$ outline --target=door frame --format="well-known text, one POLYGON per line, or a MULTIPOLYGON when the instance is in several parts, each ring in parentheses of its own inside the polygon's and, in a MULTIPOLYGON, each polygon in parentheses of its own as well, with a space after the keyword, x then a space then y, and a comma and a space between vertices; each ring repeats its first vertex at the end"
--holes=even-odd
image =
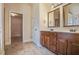
POLYGON ((11 18, 11 14, 10 13, 22 14, 22 30, 21 28, 22 36, 22 44, 23 42, 23 13, 18 12, 14 11, 10 11, 9 14, 9 35, 10 45, 12 45, 11 34, 11 22, 12 24, 11 18))

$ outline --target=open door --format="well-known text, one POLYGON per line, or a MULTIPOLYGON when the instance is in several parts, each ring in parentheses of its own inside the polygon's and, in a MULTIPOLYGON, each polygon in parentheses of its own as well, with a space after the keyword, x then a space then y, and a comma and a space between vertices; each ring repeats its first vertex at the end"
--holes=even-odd
POLYGON ((22 14, 17 13, 13 13, 12 11, 11 16, 11 44, 18 43, 22 43, 22 14))

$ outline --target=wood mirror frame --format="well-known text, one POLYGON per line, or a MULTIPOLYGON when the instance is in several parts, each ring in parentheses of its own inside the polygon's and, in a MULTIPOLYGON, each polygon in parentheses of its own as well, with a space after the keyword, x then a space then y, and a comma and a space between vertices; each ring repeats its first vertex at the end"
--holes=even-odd
POLYGON ((78 17, 79 13, 78 14, 77 16, 73 14, 78 12, 74 10, 76 10, 77 8, 79 11, 79 7, 78 9, 79 6, 75 5, 79 3, 70 3, 63 6, 63 23, 64 27, 74 27, 79 26, 78 22, 79 24, 79 15, 78 17), (76 12, 72 12, 73 10, 76 12))
POLYGON ((50 29, 51 27, 60 27, 60 8, 58 8, 52 11, 48 12, 48 26, 50 29), (51 17, 53 17, 51 18, 51 17), (53 19, 52 19, 53 18, 53 19))

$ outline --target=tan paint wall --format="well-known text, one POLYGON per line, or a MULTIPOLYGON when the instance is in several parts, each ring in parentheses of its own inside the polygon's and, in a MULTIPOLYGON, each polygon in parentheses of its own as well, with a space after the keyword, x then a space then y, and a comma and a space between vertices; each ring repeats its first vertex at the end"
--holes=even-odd
POLYGON ((11 33, 10 29, 11 31, 10 27, 11 29, 10 25, 11 21, 10 16, 10 12, 14 12, 23 14, 23 42, 27 42, 32 41, 31 36, 31 12, 32 14, 31 9, 31 4, 23 4, 19 3, 21 4, 12 3, 8 4, 10 3, 6 3, 5 6, 5 45, 10 45, 11 43, 11 36, 9 35, 11 35, 10 31, 11 33))
POLYGON ((0 55, 4 54, 4 4, 0 3, 0 55))

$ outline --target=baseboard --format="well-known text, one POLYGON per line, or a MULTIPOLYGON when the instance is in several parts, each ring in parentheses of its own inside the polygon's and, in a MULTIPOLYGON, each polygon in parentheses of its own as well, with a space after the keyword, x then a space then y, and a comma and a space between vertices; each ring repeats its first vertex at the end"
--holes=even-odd
POLYGON ((7 49, 11 47, 11 43, 10 45, 5 45, 5 49, 7 49))
POLYGON ((5 51, 2 49, 0 49, 0 55, 5 55, 5 51))
POLYGON ((26 42, 23 44, 34 43, 32 41, 30 42, 26 42))
POLYGON ((30 40, 23 40, 23 43, 29 42, 33 42, 32 39, 28 39, 30 40))

